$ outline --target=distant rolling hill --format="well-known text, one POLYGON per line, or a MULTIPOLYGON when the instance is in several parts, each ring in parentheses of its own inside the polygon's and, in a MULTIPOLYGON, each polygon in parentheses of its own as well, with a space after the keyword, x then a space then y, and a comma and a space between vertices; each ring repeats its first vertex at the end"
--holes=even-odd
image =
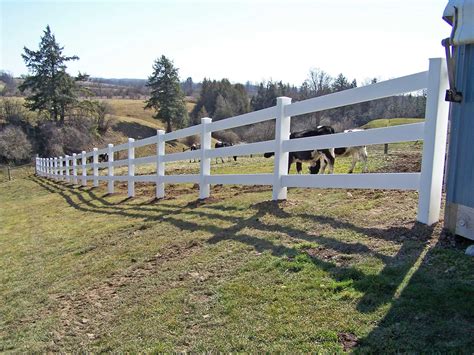
POLYGON ((394 118, 390 119, 379 119, 373 120, 360 127, 365 129, 380 128, 384 127, 395 126, 405 124, 424 122, 424 119, 418 118, 394 118))

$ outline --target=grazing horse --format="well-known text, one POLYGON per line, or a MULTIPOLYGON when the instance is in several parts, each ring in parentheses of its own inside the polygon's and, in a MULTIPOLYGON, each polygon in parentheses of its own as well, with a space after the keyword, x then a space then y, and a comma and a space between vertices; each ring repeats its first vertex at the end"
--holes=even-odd
MULTIPOLYGON (((348 172, 349 174, 353 173, 355 167, 357 162, 362 161, 363 165, 362 172, 365 173, 367 172, 367 162, 368 156, 366 146, 355 146, 353 147, 343 147, 334 149, 335 157, 352 157, 352 164, 348 172)), ((313 163, 309 168, 310 174, 318 174, 320 170, 323 174, 325 169, 326 165, 325 157, 321 157, 321 159, 313 163)), ((344 133, 360 131, 363 131, 363 129, 352 129, 348 130, 345 130, 344 133)))
MULTIPOLYGON (((318 161, 323 157, 326 159, 329 165, 329 173, 333 172, 334 161, 334 157, 332 149, 323 149, 319 150, 313 150, 305 151, 289 152, 288 161, 288 174, 292 164, 294 161, 296 164, 297 173, 301 175, 302 169, 302 162, 309 162, 313 164, 318 161)), ((296 132, 290 134, 290 139, 294 139, 324 135, 331 134, 335 133, 334 129, 330 126, 319 126, 315 129, 296 132)), ((274 155, 274 151, 269 153, 265 153, 263 157, 268 158, 274 155)))
MULTIPOLYGON (((234 144, 225 142, 217 141, 215 144, 215 148, 218 148, 227 147, 234 146, 232 145, 234 144)), ((237 156, 233 156, 234 161, 237 161, 237 156)), ((224 161, 222 157, 220 157, 220 158, 223 164, 224 162, 224 161)), ((216 163, 218 163, 218 157, 216 157, 216 163)), ((230 161, 230 156, 229 159, 230 161)))

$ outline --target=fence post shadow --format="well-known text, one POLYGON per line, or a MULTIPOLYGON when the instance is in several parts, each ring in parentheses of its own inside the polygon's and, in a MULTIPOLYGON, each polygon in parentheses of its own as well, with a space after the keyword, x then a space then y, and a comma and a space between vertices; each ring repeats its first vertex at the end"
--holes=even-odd
MULTIPOLYGON (((452 283, 454 265, 446 270, 446 263, 437 266, 433 260, 441 256, 445 259, 452 249, 464 250, 467 240, 459 240, 453 245, 448 245, 447 240, 455 237, 447 235, 445 230, 441 230, 436 244, 427 247, 420 256, 412 273, 407 277, 402 286, 397 292, 396 297, 391 300, 390 309, 371 331, 359 341, 361 352, 381 353, 394 352, 423 352, 429 349, 444 353, 454 352, 469 353, 474 349, 474 310, 472 298, 474 291, 474 284, 468 281, 464 283, 452 283), (452 318, 448 328, 445 322, 452 318)), ((361 303, 362 308, 367 307, 361 303)), ((459 255, 453 257, 458 259, 459 255)))

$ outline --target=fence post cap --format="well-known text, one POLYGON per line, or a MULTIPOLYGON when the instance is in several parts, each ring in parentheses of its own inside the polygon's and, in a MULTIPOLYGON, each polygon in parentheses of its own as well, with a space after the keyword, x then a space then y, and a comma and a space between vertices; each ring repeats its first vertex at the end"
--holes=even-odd
POLYGON ((93 150, 94 152, 98 151, 98 148, 94 147, 93 150))
POLYGON ((133 142, 136 140, 133 138, 128 138, 128 142, 133 142))
POLYGON ((279 96, 281 97, 277 97, 277 105, 280 101, 283 104, 287 104, 291 103, 292 99, 289 97, 283 96, 279 96))
POLYGON ((109 143, 108 146, 110 148, 114 146, 112 143, 109 143))
POLYGON ((201 123, 208 123, 212 122, 212 119, 208 117, 203 117, 205 118, 201 118, 201 123))

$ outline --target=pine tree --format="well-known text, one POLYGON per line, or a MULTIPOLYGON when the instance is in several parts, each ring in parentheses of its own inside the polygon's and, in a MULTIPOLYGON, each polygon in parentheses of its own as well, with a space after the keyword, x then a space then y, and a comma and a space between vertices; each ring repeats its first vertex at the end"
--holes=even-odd
MULTIPOLYGON (((332 84, 332 89, 335 93, 336 92, 342 91, 347 89, 352 88, 351 83, 350 84, 348 80, 341 72, 334 80, 332 84)), ((356 83, 354 82, 352 83, 356 85, 356 83)))
POLYGON ((166 131, 171 132, 173 128, 178 128, 185 127, 188 122, 188 116, 183 93, 181 89, 177 67, 175 68, 172 61, 162 55, 160 58, 155 60, 153 67, 153 73, 148 79, 147 85, 151 90, 151 96, 146 102, 145 109, 154 109, 156 113, 153 118, 164 120, 167 126, 166 131))
POLYGON ((182 86, 183 86, 183 90, 186 96, 192 96, 194 88, 194 84, 192 78, 190 77, 188 77, 185 82, 184 82, 182 86))
POLYGON ((216 103, 214 117, 213 117, 216 121, 222 119, 227 118, 233 116, 233 112, 232 108, 225 98, 220 94, 217 96, 216 103))
POLYGON ((76 84, 76 80, 82 80, 88 76, 80 75, 76 78, 71 77, 66 71, 66 62, 80 59, 76 56, 64 56, 62 52, 64 48, 57 43, 54 35, 48 25, 42 36, 38 51, 34 51, 24 47, 24 53, 22 56, 31 75, 26 76, 25 80, 19 87, 20 91, 23 92, 28 90, 31 94, 27 97, 25 106, 33 111, 47 112, 52 120, 63 122, 69 108, 75 104, 77 100, 77 94, 78 88, 76 84))

